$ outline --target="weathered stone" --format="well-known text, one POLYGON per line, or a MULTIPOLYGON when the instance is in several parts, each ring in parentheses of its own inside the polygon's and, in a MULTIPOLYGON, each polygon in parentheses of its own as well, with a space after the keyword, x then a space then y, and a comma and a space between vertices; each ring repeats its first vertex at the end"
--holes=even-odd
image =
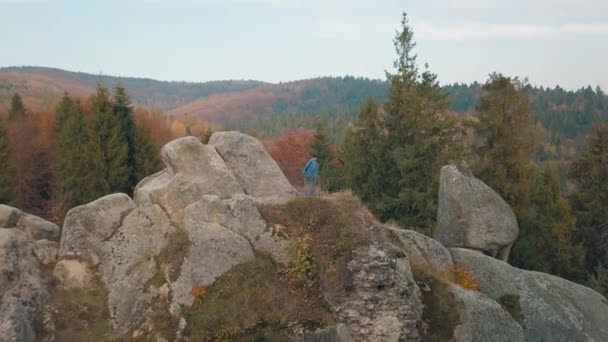
POLYGON ((463 247, 477 250, 507 262, 511 247, 518 235, 519 230, 516 218, 511 208, 497 193, 475 177, 463 166, 448 165, 441 169, 439 192, 438 217, 435 239, 447 247, 463 247))
POLYGON ((47 240, 39 240, 35 242, 35 247, 34 252, 36 256, 43 265, 50 265, 56 263, 59 246, 58 242, 47 240))
POLYGON ((412 262, 421 262, 425 264, 420 267, 428 268, 440 273, 450 274, 453 266, 452 258, 448 250, 442 244, 435 240, 424 235, 411 230, 398 229, 392 228, 386 228, 388 229, 398 236, 412 262))
POLYGON ((267 228, 266 223, 262 218, 252 198, 246 195, 238 194, 229 199, 223 200, 216 196, 204 196, 202 200, 192 204, 187 210, 191 213, 191 219, 196 216, 196 220, 203 222, 214 222, 246 238, 254 250, 269 254, 277 261, 283 264, 287 264, 290 258, 288 250, 288 241, 274 236, 271 230, 267 228))
POLYGON ((23 213, 22 211, 16 208, 6 205, 0 204, 0 228, 12 228, 16 227, 23 213))
POLYGON ((159 272, 159 267, 154 259, 165 247, 169 242, 169 238, 175 228, 171 226, 169 219, 158 205, 141 205, 126 216, 121 225, 110 238, 100 243, 95 252, 99 255, 100 261, 98 272, 108 291, 108 305, 110 313, 110 322, 115 331, 124 334, 139 323, 154 297, 145 287, 146 282, 159 272))
POLYGON ((361 247, 353 252, 353 259, 349 262, 348 267, 353 276, 352 289, 344 294, 330 300, 338 321, 344 323, 349 327, 353 339, 357 341, 415 341, 419 340, 417 325, 422 315, 422 307, 420 290, 416 284, 410 268, 409 261, 406 257, 398 258, 388 255, 386 251, 375 246, 361 247))
POLYGON ((31 239, 36 240, 46 239, 54 241, 58 241, 60 236, 60 228, 55 224, 37 216, 25 213, 16 208, 0 204, 0 228, 17 228, 26 232, 31 239))
POLYGON ((93 280, 93 273, 87 263, 82 261, 69 259, 64 259, 57 262, 53 271, 53 275, 57 280, 58 286, 66 290, 73 289, 80 289, 89 287, 93 280))
POLYGON ((28 214, 23 214, 16 227, 24 231, 34 240, 40 240, 45 239, 55 241, 59 241, 61 230, 57 225, 53 223, 36 216, 28 214))
POLYGON ((319 329, 315 331, 304 331, 302 336, 298 336, 291 339, 292 341, 297 342, 351 342, 355 341, 351 337, 349 328, 344 324, 338 324, 334 327, 332 327, 323 329, 319 329))
POLYGON ((450 286, 450 292, 455 301, 460 308, 460 324, 456 327, 453 337, 453 341, 458 342, 472 342, 481 341, 510 342, 525 341, 523 330, 513 318, 499 304, 478 292, 467 290, 457 286, 450 286))
POLYGON ((96 266, 100 261, 96 247, 102 242, 110 238, 121 224, 125 216, 135 209, 136 205, 130 197, 125 194, 118 193, 106 196, 99 199, 88 204, 76 207, 72 209, 68 212, 64 222, 60 245, 59 258, 77 258, 96 266))
MULTIPOLYGON (((194 298, 191 292, 194 287, 211 285, 216 279, 236 265, 254 260, 255 256, 251 246, 247 239, 243 236, 222 225, 221 223, 214 220, 214 214, 201 209, 205 202, 190 205, 186 208, 184 218, 184 225, 189 237, 191 244, 181 269, 180 275, 173 285, 173 304, 192 306, 194 298)), ((214 198, 205 197, 202 201, 209 201, 213 203, 214 198)))
POLYGON ((495 301, 504 305, 509 308, 509 312, 522 327, 527 341, 608 341, 608 326, 605 321, 608 316, 608 303, 602 295, 588 288, 548 274, 517 269, 504 262, 467 249, 454 248, 450 249, 454 262, 467 266, 472 272, 473 277, 479 282, 482 293, 495 301))
POLYGON ((299 193, 289 182, 278 165, 268 153, 262 143, 256 138, 234 131, 227 132, 214 132, 209 141, 209 145, 214 146, 232 171, 244 189, 245 193, 255 198, 272 199, 281 199, 290 198, 298 195, 299 193))
POLYGON ((14 229, 0 229, 0 341, 22 341, 27 342, 36 340, 36 335, 34 327, 34 318, 37 310, 43 307, 49 299, 48 286, 43 280, 41 275, 40 264, 34 255, 34 242, 22 230, 14 229))
POLYGON ((136 203, 152 203, 160 205, 173 221, 180 221, 183 216, 183 210, 190 204, 198 200, 205 195, 216 195, 222 198, 228 198, 235 194, 243 194, 243 189, 212 145, 203 145, 196 137, 184 137, 173 141, 165 145, 160 152, 166 167, 163 171, 148 177, 141 181, 134 190, 136 203))

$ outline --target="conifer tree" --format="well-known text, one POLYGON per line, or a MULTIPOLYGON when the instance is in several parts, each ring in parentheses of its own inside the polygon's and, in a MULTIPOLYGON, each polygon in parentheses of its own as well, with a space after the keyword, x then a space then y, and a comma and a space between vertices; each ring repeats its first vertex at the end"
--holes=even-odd
POLYGON ((26 109, 22 101, 21 97, 18 93, 14 93, 14 94, 11 100, 11 106, 9 110, 8 115, 9 120, 19 120, 25 118, 26 114, 26 109))
POLYGON ((599 264, 608 265, 608 249, 606 245, 607 241, 602 240, 602 228, 608 226, 608 124, 604 123, 596 126, 592 133, 587 137, 587 152, 572 164, 569 177, 576 185, 576 190, 571 199, 577 220, 577 240, 583 242, 587 248, 586 263, 589 268, 594 267, 599 264))
POLYGON ((508 77, 494 73, 483 87, 480 102, 476 109, 479 122, 475 128, 476 135, 481 142, 473 148, 479 160, 474 164, 475 174, 482 180, 501 195, 510 204, 516 208, 526 208, 529 197, 530 183, 533 178, 533 171, 531 164, 533 156, 534 146, 532 116, 532 109, 526 93, 526 84, 518 79, 508 77))
POLYGON ((108 185, 110 192, 119 192, 130 193, 131 189, 131 184, 130 182, 132 178, 128 163, 128 142, 122 128, 121 122, 119 118, 115 113, 113 104, 108 94, 108 90, 99 84, 95 95, 91 97, 91 105, 93 116, 91 130, 93 142, 98 145, 101 155, 101 163, 99 171, 102 178, 108 185))
POLYGON ((546 166, 543 170, 536 171, 531 187, 529 204, 526 210, 518 209, 518 216, 520 229, 519 236, 513 249, 511 263, 517 267, 549 273, 562 277, 574 280, 582 280, 586 274, 583 267, 584 257, 584 247, 580 244, 573 244, 573 235, 576 228, 576 221, 569 203, 560 193, 558 176, 554 170, 546 166))
POLYGON ((133 113, 134 111, 129 98, 124 87, 120 85, 115 88, 113 103, 113 111, 120 122, 120 128, 126 142, 127 148, 127 154, 126 165, 128 169, 129 176, 128 181, 128 193, 131 193, 138 180, 137 177, 138 167, 136 164, 135 156, 136 146, 136 129, 133 117, 133 113))
POLYGON ((12 181, 13 182, 14 167, 10 157, 8 135, 3 122, 0 118, 0 204, 12 204, 14 197, 12 181))
MULTIPOLYGON (((361 198, 373 212, 382 213, 382 203, 384 180, 384 171, 388 166, 388 158, 384 155, 386 139, 383 134, 381 119, 378 106, 374 100, 370 98, 362 107, 356 122, 348 128, 341 146, 341 151, 340 155, 343 162, 342 171, 344 179, 344 186, 349 188, 361 198)), ((381 217, 387 220, 388 217, 381 217)))
POLYGON ((150 175, 158 171, 160 167, 160 160, 157 152, 152 140, 151 134, 148 128, 142 125, 140 126, 136 126, 136 136, 134 156, 136 169, 135 170, 135 177, 137 181, 141 181, 145 177, 150 175))
POLYGON ((403 14, 401 31, 397 34, 394 43, 398 57, 395 63, 397 74, 387 74, 390 85, 388 100, 384 107, 386 112, 383 121, 387 141, 382 155, 391 162, 382 178, 385 183, 378 191, 382 192, 381 217, 398 219, 402 225, 409 226, 427 233, 431 232, 436 218, 438 182, 440 168, 451 161, 461 159, 463 148, 459 140, 461 133, 454 118, 448 115, 448 98, 437 82, 437 76, 427 69, 420 73, 416 61, 417 57, 413 51, 415 46, 412 30, 409 26, 407 15, 403 14))
POLYGON ((59 106, 54 130, 55 166, 55 192, 56 200, 64 212, 72 207, 90 202, 108 193, 109 189, 108 184, 98 171, 102 166, 101 151, 99 145, 92 139, 93 135, 86 123, 82 106, 74 102, 65 94, 59 106))

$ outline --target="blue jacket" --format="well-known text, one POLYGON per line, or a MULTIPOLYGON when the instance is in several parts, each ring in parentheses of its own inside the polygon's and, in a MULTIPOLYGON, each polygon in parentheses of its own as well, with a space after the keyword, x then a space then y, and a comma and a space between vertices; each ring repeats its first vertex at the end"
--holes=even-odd
POLYGON ((305 165, 303 170, 302 172, 302 176, 308 179, 314 179, 318 177, 319 171, 319 165, 316 158, 311 158, 305 165))

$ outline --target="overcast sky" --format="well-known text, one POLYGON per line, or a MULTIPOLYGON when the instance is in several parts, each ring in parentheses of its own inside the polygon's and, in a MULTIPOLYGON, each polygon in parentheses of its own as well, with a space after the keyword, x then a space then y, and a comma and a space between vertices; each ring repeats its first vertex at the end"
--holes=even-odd
POLYGON ((402 11, 408 12, 414 31, 420 63, 428 62, 442 83, 482 81, 493 71, 529 78, 532 84, 550 86, 559 85, 571 89, 586 85, 608 87, 608 0, 253 0, 106 0, 98 1, 76 0, 0 0, 0 66, 28 65, 47 66, 99 74, 145 77, 166 80, 202 81, 224 79, 252 79, 275 82, 330 75, 349 75, 384 78, 384 70, 390 70, 394 56, 392 41, 402 11))

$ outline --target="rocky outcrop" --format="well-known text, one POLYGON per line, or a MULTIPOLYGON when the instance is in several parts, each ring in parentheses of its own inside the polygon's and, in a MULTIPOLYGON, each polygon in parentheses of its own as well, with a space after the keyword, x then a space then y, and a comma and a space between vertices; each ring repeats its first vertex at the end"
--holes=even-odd
POLYGON ((134 198, 137 203, 149 203, 158 204, 173 221, 180 221, 183 216, 183 211, 188 205, 197 201, 205 195, 215 195, 221 198, 228 198, 236 194, 243 194, 243 189, 231 171, 226 165, 214 147, 210 145, 203 145, 196 137, 184 137, 173 141, 165 145, 161 151, 161 156, 166 168, 162 171, 146 178, 137 185, 134 192, 134 198))
POLYGON ((54 241, 58 241, 60 236, 60 228, 54 223, 47 221, 37 216, 25 213, 18 209, 5 205, 0 204, 0 228, 17 228, 22 230, 27 233, 30 238, 34 240, 40 240, 45 239, 54 241))
POLYGON ((204 196, 201 200, 190 205, 185 209, 184 225, 191 243, 186 257, 181 269, 181 274, 173 286, 173 302, 182 305, 191 305, 194 299, 191 290, 196 287, 207 286, 211 284, 220 276, 238 264, 255 260, 255 252, 269 254, 278 262, 287 265, 289 258, 286 241, 273 236, 257 209, 252 199, 248 196, 238 194, 231 198, 223 200, 216 196, 204 196))
POLYGON ((608 316, 608 303, 602 295, 588 288, 548 274, 517 269, 504 262, 466 249, 454 248, 450 249, 454 262, 467 266, 481 286, 481 292, 488 297, 504 306, 523 329, 526 341, 606 341, 608 337, 608 327, 605 323, 608 316))
POLYGON ((476 250, 501 260, 507 261, 512 246, 519 232, 516 218, 510 206, 493 190, 472 175, 466 166, 447 165, 441 168, 437 226, 435 233, 435 239, 447 247, 462 247, 476 250))
POLYGON ((59 248, 59 244, 57 242, 44 239, 45 240, 39 240, 35 242, 34 252, 36 256, 43 265, 51 265, 55 264, 57 257, 59 248))
MULTIPOLYGON (((0 204, 0 237, 0 341, 69 340, 133 339, 162 341, 188 339, 193 330, 224 314, 218 322, 239 321, 223 310, 235 295, 225 298, 226 283, 239 283, 236 310, 240 314, 251 293, 260 294, 259 288, 282 289, 249 309, 245 328, 264 333, 266 322, 259 321, 257 308, 271 302, 267 316, 293 341, 418 341, 435 338, 456 341, 608 341, 608 304, 605 298, 588 288, 546 274, 521 270, 504 263, 519 230, 511 208, 494 192, 463 167, 449 166, 442 168, 436 240, 416 232, 381 226, 354 196, 340 195, 282 203, 298 194, 257 139, 235 132, 218 132, 204 145, 194 137, 179 138, 163 147, 162 156, 167 169, 142 181, 135 190, 135 200, 124 194, 112 194, 68 211, 62 231, 52 223, 0 204), (74 310, 79 332, 65 331, 65 321, 54 322, 59 309, 74 310), (455 276, 455 265, 462 266, 481 287, 479 292, 463 289, 462 275, 455 276), (283 321, 275 305, 289 298, 289 322, 283 321), (304 311, 320 320, 298 321, 305 304, 320 309, 304 311), (57 286, 50 301, 48 278, 52 270, 57 286), (89 327, 103 330, 93 337, 85 335, 89 327), (256 279, 247 286, 239 286, 244 279, 256 279), (44 336, 35 336, 35 323, 44 336), (66 303, 56 296, 70 297, 66 303), (437 336, 432 329, 442 330, 437 336)), ((242 334, 241 327, 218 324, 205 336, 242 334)))
POLYGON ((130 197, 124 194, 113 194, 101 198, 88 204, 76 207, 70 210, 67 214, 64 223, 60 244, 59 258, 63 258, 76 259, 87 262, 95 266, 101 262, 98 252, 98 247, 100 243, 109 239, 121 224, 124 218, 137 207, 130 197))
POLYGON ((169 219, 158 205, 146 204, 138 206, 125 194, 113 194, 90 203, 70 210, 66 216, 59 254, 61 259, 55 267, 54 274, 60 281, 60 285, 65 288, 86 288, 94 278, 100 278, 108 291, 108 307, 110 311, 110 322, 115 330, 121 333, 125 333, 140 321, 145 310, 154 297, 145 287, 146 282, 158 273, 158 266, 154 258, 168 243, 169 237, 175 228, 171 226, 169 219))
POLYGON ((424 235, 411 230, 398 229, 392 228, 386 228, 392 231, 392 233, 398 236, 411 261, 413 262, 424 263, 418 266, 434 270, 439 273, 442 273, 449 277, 449 275, 453 267, 453 263, 451 255, 447 249, 442 244, 435 240, 424 235))
POLYGON ((502 306, 479 292, 467 290, 457 286, 451 286, 450 291, 456 304, 460 306, 460 324, 455 328, 453 339, 456 342, 474 342, 478 341, 509 342, 525 341, 524 334, 521 327, 509 314, 502 306))
POLYGON ((229 132, 217 132, 212 135, 209 141, 209 145, 215 147, 242 186, 246 194, 255 198, 277 200, 288 199, 298 195, 298 191, 291 185, 276 162, 273 160, 259 140, 247 135, 234 131, 229 132))
POLYGON ((333 299, 333 303, 338 320, 348 325, 354 341, 418 341, 420 337, 418 333, 417 325, 422 313, 422 307, 420 291, 414 279, 407 257, 397 257, 389 255, 390 251, 373 246, 361 248, 355 251, 348 268, 353 276, 352 289, 343 296, 333 299))
POLYGON ((22 342, 34 341, 36 337, 34 326, 36 312, 43 307, 49 299, 48 286, 43 279, 40 263, 34 255, 34 242, 23 230, 14 229, 0 229, 0 341, 17 341, 22 342))
POLYGON ((116 331, 123 334, 140 322, 143 317, 145 311, 154 298, 154 294, 149 292, 145 285, 152 278, 157 275, 159 267, 154 257, 160 254, 169 242, 169 238, 176 228, 172 227, 168 218, 158 205, 141 205, 126 216, 122 224, 109 239, 103 242, 96 248, 101 260, 98 269, 99 276, 108 290, 108 305, 110 312, 110 322, 116 331))

